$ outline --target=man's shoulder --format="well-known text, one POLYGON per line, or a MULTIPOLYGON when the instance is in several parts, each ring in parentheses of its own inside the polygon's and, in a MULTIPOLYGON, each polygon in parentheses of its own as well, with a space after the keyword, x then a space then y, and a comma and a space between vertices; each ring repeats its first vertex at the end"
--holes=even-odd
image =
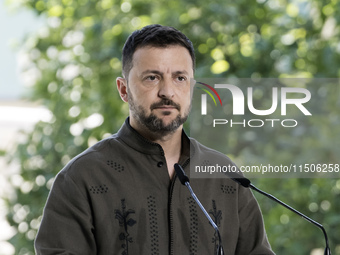
POLYGON ((227 160, 231 162, 231 160, 227 155, 220 152, 216 150, 206 146, 202 144, 195 139, 194 138, 190 138, 190 145, 191 145, 190 149, 192 153, 195 157, 201 157, 213 159, 218 160, 227 160))
POLYGON ((78 171, 80 168, 82 171, 86 171, 86 169, 92 169, 101 165, 102 164, 106 164, 107 158, 111 157, 116 154, 119 150, 120 144, 119 140, 116 134, 113 135, 100 141, 99 141, 82 152, 69 161, 66 165, 62 170, 62 172, 71 172, 78 171))

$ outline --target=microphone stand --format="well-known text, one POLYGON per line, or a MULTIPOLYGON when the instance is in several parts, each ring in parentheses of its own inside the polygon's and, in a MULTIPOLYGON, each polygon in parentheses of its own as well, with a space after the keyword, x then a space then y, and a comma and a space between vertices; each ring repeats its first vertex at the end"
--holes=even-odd
POLYGON ((200 202, 195 194, 192 189, 190 184, 186 180, 185 185, 189 190, 191 195, 196 202, 199 206, 205 215, 208 219, 210 223, 213 227, 218 236, 219 242, 217 253, 217 255, 224 255, 224 251, 221 242, 221 238, 220 233, 217 226, 210 216, 207 212, 206 210, 200 202))
POLYGON ((188 188, 191 195, 195 201, 199 206, 205 215, 208 219, 210 223, 213 227, 218 236, 218 245, 217 254, 215 255, 224 255, 224 252, 222 244, 221 239, 220 233, 218 227, 207 212, 206 210, 200 202, 199 200, 193 191, 189 182, 189 179, 185 173, 183 169, 180 165, 176 163, 174 166, 176 174, 182 185, 184 185, 188 188))
POLYGON ((309 222, 321 229, 324 235, 326 244, 324 255, 331 255, 331 251, 329 245, 327 234, 323 226, 319 223, 313 220, 295 209, 281 201, 272 195, 263 191, 259 189, 250 182, 250 180, 244 177, 237 173, 230 173, 229 179, 230 178, 245 188, 249 188, 267 197, 283 206, 293 212, 297 214, 309 222))
POLYGON ((272 195, 265 192, 259 189, 251 183, 249 183, 249 188, 256 191, 261 194, 271 199, 280 204, 291 211, 297 214, 309 222, 315 225, 321 229, 324 235, 326 244, 324 255, 331 255, 331 251, 329 245, 327 234, 323 226, 319 223, 308 217, 290 206, 281 201, 272 195))

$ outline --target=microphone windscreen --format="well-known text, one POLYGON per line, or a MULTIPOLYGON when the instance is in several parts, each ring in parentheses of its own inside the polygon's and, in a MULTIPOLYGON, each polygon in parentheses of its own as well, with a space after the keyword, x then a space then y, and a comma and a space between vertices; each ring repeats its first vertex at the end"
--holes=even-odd
POLYGON ((249 179, 242 177, 240 178, 230 178, 233 180, 238 183, 242 186, 246 188, 250 188, 249 187, 251 183, 249 179))
POLYGON ((250 180, 246 178, 242 175, 236 172, 229 172, 225 174, 228 176, 228 177, 242 186, 248 188, 250 187, 251 182, 250 180))
POLYGON ((183 169, 180 165, 176 163, 174 166, 175 170, 176 173, 180 181, 184 186, 186 182, 189 182, 189 179, 185 173, 183 169))

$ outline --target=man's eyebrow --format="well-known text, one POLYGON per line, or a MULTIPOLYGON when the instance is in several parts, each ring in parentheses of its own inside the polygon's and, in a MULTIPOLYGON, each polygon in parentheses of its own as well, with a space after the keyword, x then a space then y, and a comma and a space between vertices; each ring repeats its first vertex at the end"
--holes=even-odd
POLYGON ((149 69, 144 71, 141 73, 141 76, 152 73, 153 74, 157 74, 161 75, 164 73, 157 70, 153 70, 149 69))
MULTIPOLYGON (((162 72, 158 70, 153 70, 149 69, 144 71, 141 73, 141 76, 145 76, 144 75, 152 73, 153 74, 163 75, 163 72, 162 72)), ((188 72, 185 70, 181 70, 173 72, 173 74, 178 75, 183 74, 188 75, 188 72)))
POLYGON ((188 75, 188 72, 185 70, 181 71, 178 71, 174 72, 174 74, 179 75, 179 74, 183 74, 188 75))

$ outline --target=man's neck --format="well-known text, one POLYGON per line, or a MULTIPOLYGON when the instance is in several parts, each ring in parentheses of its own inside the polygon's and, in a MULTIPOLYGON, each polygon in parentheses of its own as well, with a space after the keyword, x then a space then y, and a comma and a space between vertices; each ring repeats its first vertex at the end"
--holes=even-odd
POLYGON ((163 149, 165 153, 166 157, 173 157, 178 155, 179 157, 181 150, 182 129, 182 127, 179 127, 176 131, 166 134, 157 134, 153 132, 145 132, 145 130, 140 130, 136 129, 141 135, 151 141, 160 145, 163 149))

